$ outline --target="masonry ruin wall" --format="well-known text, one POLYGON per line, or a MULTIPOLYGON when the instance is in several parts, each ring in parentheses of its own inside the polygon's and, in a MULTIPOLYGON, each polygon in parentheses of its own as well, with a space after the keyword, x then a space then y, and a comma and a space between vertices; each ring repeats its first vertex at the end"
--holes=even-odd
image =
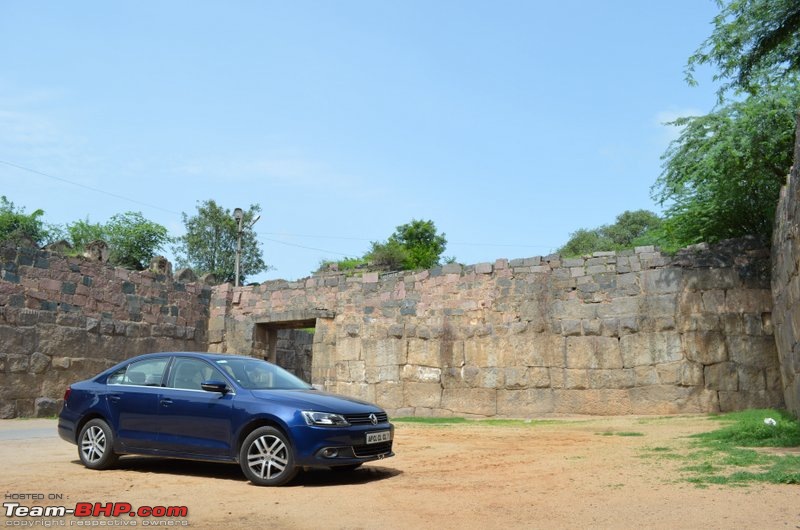
POLYGON ((210 288, 198 283, 183 284, 173 281, 171 276, 147 271, 138 272, 109 266, 105 263, 28 248, 0 247, 0 418, 23 416, 50 416, 58 413, 64 392, 69 384, 90 377, 123 360, 143 353, 180 350, 205 351, 210 288))
POLYGON ((312 381, 320 388, 373 401, 396 415, 532 416, 546 414, 661 414, 728 411, 752 407, 782 407, 784 402, 780 368, 773 335, 769 250, 750 238, 709 248, 703 244, 671 258, 649 247, 568 259, 550 256, 465 266, 453 264, 426 271, 352 276, 330 273, 295 282, 275 281, 249 287, 219 286, 212 297, 208 338, 210 351, 246 354, 270 358, 276 328, 314 322, 312 381))

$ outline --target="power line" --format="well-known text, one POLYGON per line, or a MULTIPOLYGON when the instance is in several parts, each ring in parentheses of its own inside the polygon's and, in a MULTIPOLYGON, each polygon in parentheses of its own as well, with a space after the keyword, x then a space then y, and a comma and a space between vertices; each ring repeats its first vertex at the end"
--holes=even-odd
MULTIPOLYGON (((42 176, 122 200, 175 215, 182 215, 181 213, 141 201, 83 184, 24 166, 0 159, 0 164, 42 176)), ((323 239, 358 241, 377 241, 381 238, 365 238, 337 236, 281 233, 275 232, 262 232, 263 234, 276 236, 323 239)), ((455 242, 448 242, 449 245, 460 246, 521 248, 555 248, 555 245, 504 244, 496 243, 455 242)), ((350 254, 291 243, 269 238, 261 238, 267 241, 289 246, 344 256, 349 256, 350 254)))
POLYGON ((120 195, 97 188, 86 185, 66 179, 23 166, 6 161, 0 159, 0 164, 43 176, 48 178, 66 183, 82 188, 122 200, 159 210, 164 212, 178 215, 182 215, 180 213, 154 205, 133 199, 120 195))
MULTIPOLYGON (((377 241, 381 238, 365 238, 323 235, 296 234, 281 232, 261 232, 262 234, 278 236, 303 238, 324 239, 346 240, 359 241, 377 241)), ((448 241, 448 245, 476 246, 497 247, 509 247, 514 248, 518 247, 529 248, 553 248, 557 245, 541 245, 519 244, 486 243, 476 242, 454 242, 448 241)))
POLYGON ((329 250, 306 246, 268 238, 260 238, 264 240, 284 245, 289 246, 311 250, 333 254, 340 255, 345 257, 349 257, 351 255, 343 253, 329 250))

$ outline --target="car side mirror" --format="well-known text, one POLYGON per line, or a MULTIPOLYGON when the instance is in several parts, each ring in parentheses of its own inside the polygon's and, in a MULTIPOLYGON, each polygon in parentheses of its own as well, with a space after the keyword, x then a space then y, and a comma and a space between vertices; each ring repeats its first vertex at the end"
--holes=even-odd
POLYGON ((225 382, 214 380, 209 381, 205 381, 201 383, 201 387, 204 391, 213 392, 217 392, 224 395, 230 390, 225 382))

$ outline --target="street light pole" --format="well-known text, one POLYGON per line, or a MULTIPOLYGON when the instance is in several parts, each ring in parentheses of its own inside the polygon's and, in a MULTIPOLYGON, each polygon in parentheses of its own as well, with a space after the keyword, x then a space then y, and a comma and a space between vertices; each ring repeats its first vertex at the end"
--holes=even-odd
MULTIPOLYGON (((234 218, 237 223, 237 245, 235 257, 235 287, 239 287, 241 252, 241 242, 244 229, 243 230, 244 213, 241 208, 236 208, 234 211, 234 218)), ((260 215, 257 215, 249 224, 246 228, 252 228, 255 223, 260 219, 260 215)))
POLYGON ((241 243, 242 234, 243 212, 242 208, 236 208, 234 211, 234 218, 237 223, 237 245, 235 257, 235 287, 239 287, 240 269, 241 243))

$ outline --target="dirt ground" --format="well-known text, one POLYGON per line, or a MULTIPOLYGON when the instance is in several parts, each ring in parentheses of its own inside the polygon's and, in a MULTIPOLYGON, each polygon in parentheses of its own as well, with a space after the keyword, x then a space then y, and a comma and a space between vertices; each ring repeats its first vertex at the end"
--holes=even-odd
MULTIPOLYGON (((653 447, 679 449, 689 443, 686 435, 716 428, 718 424, 702 416, 662 418, 613 417, 560 420, 556 423, 515 426, 397 424, 394 458, 367 465, 355 472, 307 471, 285 488, 265 488, 249 485, 237 466, 133 457, 122 459, 119 469, 100 472, 85 469, 77 459, 77 448, 56 437, 54 420, 8 420, 0 422, 0 491, 6 495, 4 503, 19 502, 21 506, 122 502, 138 506, 188 506, 188 516, 170 522, 195 528, 459 528, 558 528, 771 529, 800 528, 800 489, 796 486, 763 485, 698 488, 682 480, 678 461, 654 457, 653 447), (17 500, 20 494, 41 494, 45 499, 17 500), (605 435, 635 431, 639 436, 605 435), (51 495, 63 495, 63 500, 45 500, 51 495)), ((4 507, 0 524, 8 528, 33 523, 37 518, 8 518, 4 507)), ((107 521, 117 526, 156 520, 122 517, 107 521)), ((76 526, 78 519, 51 520, 52 525, 76 526)))

